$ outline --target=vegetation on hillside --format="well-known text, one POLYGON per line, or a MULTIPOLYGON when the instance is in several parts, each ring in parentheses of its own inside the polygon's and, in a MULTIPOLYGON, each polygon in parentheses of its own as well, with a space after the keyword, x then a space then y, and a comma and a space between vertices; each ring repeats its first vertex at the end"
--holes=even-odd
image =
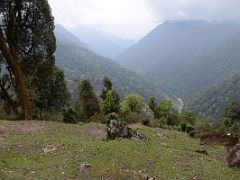
POLYGON ((220 118, 220 117, 224 115, 224 109, 229 106, 232 102, 236 101, 240 101, 240 73, 238 72, 233 76, 228 79, 219 85, 215 87, 213 87, 201 96, 195 98, 195 101, 194 101, 188 105, 188 108, 193 110, 198 116, 203 117, 210 117, 214 119, 220 118))
POLYGON ((68 86, 74 97, 77 96, 76 87, 79 82, 81 78, 89 78, 99 94, 102 89, 102 80, 105 76, 110 77, 115 89, 119 92, 121 97, 134 92, 139 94, 146 98, 146 99, 151 96, 155 96, 159 100, 164 98, 168 98, 175 99, 169 95, 159 86, 155 85, 149 81, 145 80, 142 76, 137 74, 122 67, 118 64, 112 60, 100 56, 78 45, 74 42, 65 41, 64 37, 69 35, 69 31, 65 31, 60 34, 56 34, 57 42, 56 60, 56 64, 64 70, 68 84, 68 86), (61 35, 65 33, 65 36, 61 35))

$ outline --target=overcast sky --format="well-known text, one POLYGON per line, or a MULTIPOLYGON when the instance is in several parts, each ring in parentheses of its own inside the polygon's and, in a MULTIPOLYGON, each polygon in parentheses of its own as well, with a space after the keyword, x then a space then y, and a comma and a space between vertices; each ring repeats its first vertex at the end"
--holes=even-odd
POLYGON ((240 0, 49 0, 55 19, 56 23, 60 24, 71 30, 71 29, 83 27, 91 28, 107 32, 120 37, 137 40, 138 39, 147 33, 159 24, 167 20, 189 20, 194 19, 217 20, 233 19, 238 20, 240 19, 240 0))

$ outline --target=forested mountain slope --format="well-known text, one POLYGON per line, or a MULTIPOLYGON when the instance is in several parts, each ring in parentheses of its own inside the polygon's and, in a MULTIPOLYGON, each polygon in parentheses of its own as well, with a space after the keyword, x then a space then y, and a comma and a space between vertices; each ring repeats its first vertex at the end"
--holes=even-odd
POLYGON ((57 41, 56 64, 64 70, 69 86, 71 91, 74 91, 79 83, 81 77, 89 78, 92 82, 95 88, 100 92, 102 88, 102 80, 104 76, 108 76, 112 81, 115 89, 122 95, 126 95, 131 92, 138 93, 147 99, 147 98, 151 96, 155 96, 159 99, 164 98, 168 98, 170 97, 161 87, 153 85, 152 83, 146 80, 140 75, 121 67, 121 66, 112 60, 105 58, 94 53, 82 46, 77 45, 75 39, 72 43, 69 38, 67 42, 65 37, 71 36, 71 33, 65 30, 65 32, 61 31, 61 34, 56 33, 57 41))
POLYGON ((217 118, 223 115, 224 111, 225 108, 229 106, 232 102, 236 101, 240 101, 240 71, 233 76, 225 81, 219 85, 211 89, 204 94, 198 97, 193 103, 189 104, 189 108, 193 110, 195 112, 200 116, 206 116, 214 118, 217 118))
POLYGON ((219 22, 197 21, 178 21, 176 22, 167 22, 160 25, 150 33, 137 44, 127 50, 118 57, 118 61, 124 66, 130 69, 141 73, 147 78, 158 83, 160 81, 164 88, 176 96, 184 98, 184 100, 190 100, 194 97, 204 92, 215 84, 222 82, 227 78, 240 69, 240 25, 236 22, 219 22))

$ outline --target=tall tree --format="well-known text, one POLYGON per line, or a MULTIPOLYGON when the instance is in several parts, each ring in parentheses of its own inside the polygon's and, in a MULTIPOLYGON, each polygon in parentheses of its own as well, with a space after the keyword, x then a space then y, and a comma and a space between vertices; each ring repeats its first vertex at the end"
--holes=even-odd
POLYGON ((99 102, 93 88, 89 79, 84 79, 86 80, 82 80, 79 86, 79 98, 76 105, 84 119, 86 119, 86 120, 90 118, 94 115, 100 113, 100 107, 99 102))
POLYGON ((13 85, 15 89, 21 104, 24 119, 31 119, 32 117, 33 104, 35 99, 34 94, 35 89, 32 86, 31 81, 35 74, 37 68, 43 64, 47 64, 52 68, 54 64, 54 54, 56 47, 56 42, 53 30, 54 30, 54 19, 52 16, 50 7, 47 0, 0 0, 0 49, 10 75, 12 79, 14 79, 13 85))

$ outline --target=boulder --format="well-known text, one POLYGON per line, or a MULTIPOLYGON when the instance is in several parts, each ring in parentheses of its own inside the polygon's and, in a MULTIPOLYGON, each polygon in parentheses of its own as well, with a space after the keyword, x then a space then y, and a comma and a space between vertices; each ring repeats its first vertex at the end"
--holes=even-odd
POLYGON ((240 167, 240 144, 238 144, 234 146, 230 148, 229 148, 225 156, 226 161, 229 166, 232 167, 240 167))
POLYGON ((123 138, 139 140, 148 140, 148 138, 143 134, 124 125, 120 122, 116 120, 110 120, 110 122, 107 128, 107 138, 112 140, 118 138, 123 138))
POLYGON ((80 171, 83 171, 92 167, 92 165, 88 163, 84 162, 85 163, 81 163, 80 166, 80 171))

